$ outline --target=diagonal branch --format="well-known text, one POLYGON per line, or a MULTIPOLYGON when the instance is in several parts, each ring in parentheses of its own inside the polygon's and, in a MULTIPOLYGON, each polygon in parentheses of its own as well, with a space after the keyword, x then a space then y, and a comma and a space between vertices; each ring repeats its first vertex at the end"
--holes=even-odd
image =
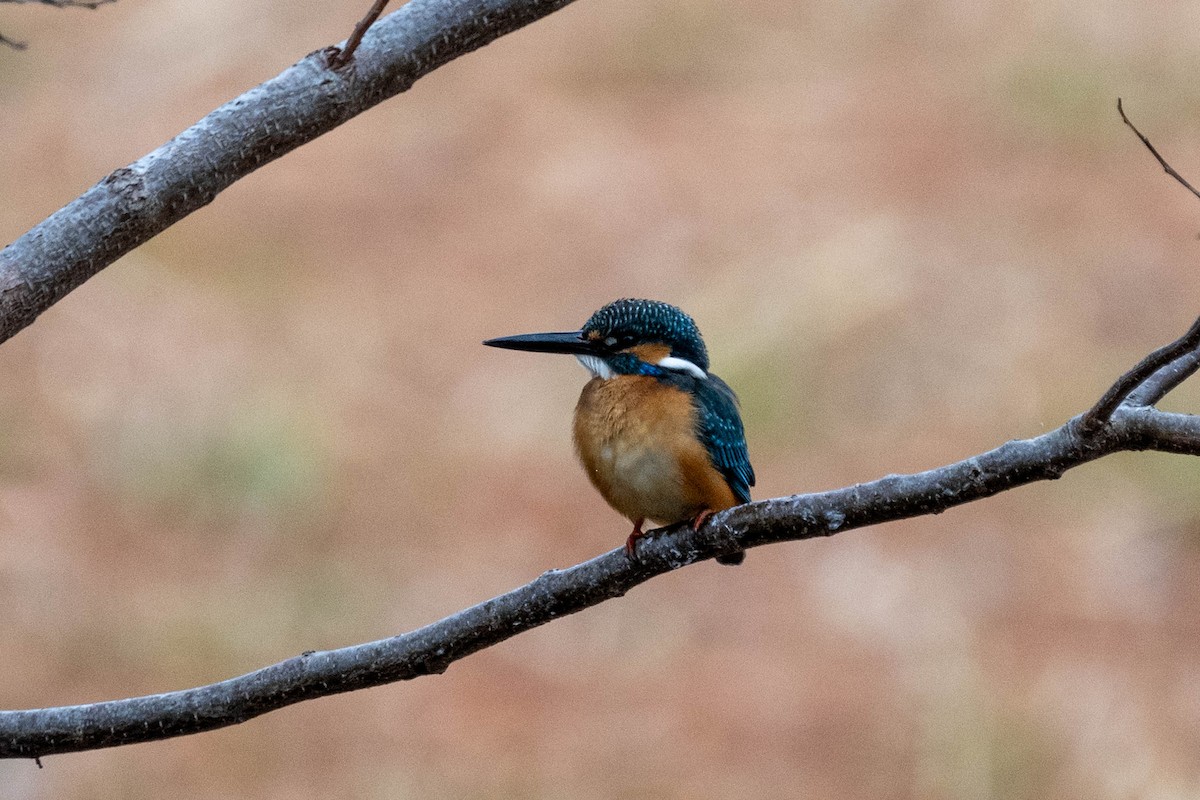
POLYGON ((314 52, 273 78, 219 108, 153 152, 112 173, 0 252, 0 342, 9 339, 61 298, 109 264, 215 198, 221 191, 260 167, 323 134, 386 99, 408 89, 415 81, 442 65, 569 4, 573 0, 414 0, 372 25, 354 55, 353 69, 330 70, 330 50, 314 52))
MULTIPOLYGON (((1106 417, 1107 424, 1090 433, 1083 433, 1085 414, 1037 438, 1009 442, 993 450, 944 467, 912 475, 891 475, 869 483, 824 492, 759 501, 713 515, 697 532, 685 524, 640 541, 637 561, 629 559, 620 548, 563 571, 551 570, 526 585, 417 630, 396 637, 330 651, 308 653, 220 683, 170 693, 84 705, 0 713, 0 757, 37 757, 163 739, 230 726, 296 702, 443 672, 451 663, 540 625, 619 596, 658 575, 716 556, 762 545, 832 535, 843 531, 942 511, 1028 483, 1060 477, 1066 470, 1117 451, 1150 449, 1200 456, 1200 418, 1117 403, 1106 417)), ((1106 395, 1134 380, 1135 368, 1106 395)))
POLYGON ((1150 406, 1154 405, 1193 374, 1200 368, 1200 350, 1194 350, 1161 368, 1136 389, 1129 394, 1126 400, 1126 405, 1135 406, 1150 406))
MULTIPOLYGON (((1127 402, 1133 405, 1153 405, 1200 368, 1200 319, 1196 320, 1187 333, 1175 341, 1153 352, 1118 380, 1081 420, 1081 431, 1087 434, 1093 433, 1105 424, 1120 405, 1127 402)), ((1123 108, 1122 100, 1118 97, 1117 108, 1123 123, 1130 128, 1168 174, 1199 198, 1200 193, 1162 157, 1144 134, 1129 120, 1123 108)))
POLYGON ((1128 118, 1124 111, 1121 98, 1117 99, 1117 108, 1123 122, 1131 129, 1162 167, 1165 172, 1190 191, 1194 196, 1200 197, 1200 192, 1195 188, 1166 161, 1148 139, 1128 118))
MULTIPOLYGON (((1144 388, 1148 381, 1160 371, 1182 357, 1195 352, 1200 345, 1200 317, 1183 336, 1171 343, 1155 350, 1122 376, 1081 419, 1081 431, 1090 434, 1108 422, 1114 411, 1137 389, 1144 388)), ((1189 373, 1184 366, 1180 371, 1181 377, 1173 382, 1168 373, 1143 392, 1140 399, 1149 404, 1158 400, 1194 371, 1194 366, 1189 373)))

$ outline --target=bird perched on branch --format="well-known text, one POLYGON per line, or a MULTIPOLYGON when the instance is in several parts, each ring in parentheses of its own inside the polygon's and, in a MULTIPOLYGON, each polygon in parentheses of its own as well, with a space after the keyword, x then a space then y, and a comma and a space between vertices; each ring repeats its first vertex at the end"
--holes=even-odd
MULTIPOLYGON (((669 525, 690 520, 696 530, 711 513, 750 501, 750 488, 755 483, 735 394, 725 382, 710 372, 706 347, 693 319, 674 305, 652 300, 620 299, 599 309, 579 331, 508 336, 484 341, 485 345, 522 351, 572 354, 594 376, 584 387, 574 414, 574 439, 577 453, 593 485, 613 508, 635 525, 624 546, 631 558, 646 520, 669 525)), ((744 561, 743 551, 716 558, 720 563, 734 565, 744 561)))

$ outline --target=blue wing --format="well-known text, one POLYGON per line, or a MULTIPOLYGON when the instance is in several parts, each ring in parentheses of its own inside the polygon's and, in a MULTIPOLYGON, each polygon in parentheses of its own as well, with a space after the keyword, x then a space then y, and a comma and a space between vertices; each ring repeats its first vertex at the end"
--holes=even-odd
POLYGON ((755 476, 750 461, 736 396, 731 388, 717 376, 710 373, 707 379, 695 381, 694 399, 697 409, 700 436, 716 468, 724 476, 734 495, 742 503, 750 502, 750 487, 755 484, 755 476))

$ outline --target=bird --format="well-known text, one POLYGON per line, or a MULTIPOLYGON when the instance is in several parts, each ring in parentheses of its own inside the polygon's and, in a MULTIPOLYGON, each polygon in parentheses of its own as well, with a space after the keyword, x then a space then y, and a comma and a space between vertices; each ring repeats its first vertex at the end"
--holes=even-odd
MULTIPOLYGON (((614 301, 594 312, 579 331, 509 335, 484 341, 483 345, 519 351, 573 355, 592 376, 583 388, 574 413, 573 434, 576 453, 592 484, 610 506, 634 524, 625 546, 626 555, 636 560, 636 545, 647 520, 667 526, 688 521, 696 531, 710 514, 749 502, 756 475, 750 462, 737 396, 724 380, 710 372, 707 349, 695 321, 678 307, 662 301, 627 298, 614 301)), ((744 561, 744 550, 716 557, 719 564, 736 565, 744 561)))

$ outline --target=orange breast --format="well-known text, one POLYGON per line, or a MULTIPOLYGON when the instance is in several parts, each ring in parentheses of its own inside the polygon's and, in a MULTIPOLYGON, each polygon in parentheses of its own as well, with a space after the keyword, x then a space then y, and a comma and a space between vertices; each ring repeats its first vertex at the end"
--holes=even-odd
POLYGON ((689 395, 650 377, 621 375, 608 379, 594 378, 584 388, 575 413, 574 438, 579 457, 592 483, 612 507, 631 520, 647 519, 667 524, 692 518, 706 509, 719 510, 738 504, 722 475, 714 467, 705 448, 696 436, 696 413, 689 395))

